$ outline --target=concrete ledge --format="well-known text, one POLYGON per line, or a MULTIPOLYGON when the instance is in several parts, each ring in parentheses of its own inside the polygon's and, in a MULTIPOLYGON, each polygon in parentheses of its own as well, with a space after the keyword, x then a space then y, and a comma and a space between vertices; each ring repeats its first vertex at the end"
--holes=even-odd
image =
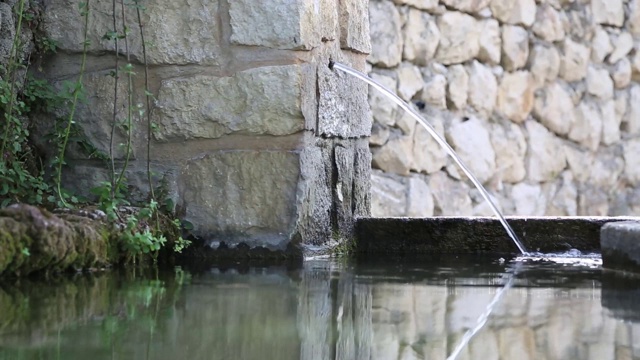
POLYGON ((603 226, 601 230, 601 248, 603 263, 603 267, 611 269, 640 273, 640 221, 626 221, 624 222, 610 223, 603 226))
MULTIPOLYGON (((465 254, 478 253, 518 253, 517 249, 497 219, 486 217, 433 217, 429 218, 359 218, 356 224, 357 254, 377 253, 434 254, 451 253, 465 254)), ((584 252, 600 252, 600 229, 607 222, 640 220, 633 217, 508 217, 507 220, 528 250, 544 252, 560 252, 574 248, 584 252)))

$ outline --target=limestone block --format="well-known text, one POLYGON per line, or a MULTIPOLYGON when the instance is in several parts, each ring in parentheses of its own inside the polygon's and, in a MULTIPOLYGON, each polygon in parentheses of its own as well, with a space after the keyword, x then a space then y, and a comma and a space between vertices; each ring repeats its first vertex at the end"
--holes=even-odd
POLYGON ((341 48, 367 54, 371 53, 371 47, 369 21, 368 1, 364 0, 354 0, 350 1, 340 1, 339 6, 340 18, 339 16, 340 36, 340 40, 341 48))
POLYGON ((543 45, 535 45, 530 53, 529 62, 529 68, 536 88, 542 87, 547 82, 554 81, 558 76, 560 68, 560 56, 556 48, 543 45))
POLYGON ((573 109, 573 102, 568 92, 559 83, 555 82, 540 90, 536 95, 535 104, 533 108, 533 116, 550 130, 559 135, 566 135, 573 124, 575 117, 573 109))
MULTIPOLYGON (((412 147, 413 159, 412 170, 429 174, 436 172, 443 168, 447 162, 447 154, 422 125, 417 125, 413 139, 413 149, 412 147)), ((444 129, 442 121, 439 116, 427 117, 427 118, 437 134, 444 138, 444 129)))
POLYGON ((478 59, 486 63, 493 65, 499 64, 501 60, 501 53, 502 43, 500 25, 495 19, 486 19, 478 22, 479 34, 479 46, 478 59))
POLYGON ((605 100, 613 99, 614 87, 613 81, 609 75, 609 72, 605 69, 600 69, 593 66, 588 67, 586 82, 587 86, 587 92, 592 95, 599 98, 605 100))
POLYGON ((408 178, 408 200, 406 216, 413 217, 426 217, 433 216, 434 206, 433 196, 427 183, 419 176, 412 176, 408 178))
POLYGON ((454 122, 449 129, 446 134, 447 141, 454 149, 462 161, 471 171, 482 184, 494 175, 496 169, 495 154, 487 129, 488 125, 473 116, 470 120, 464 121, 454 122))
POLYGON ((300 152, 300 167, 299 202, 296 226, 296 231, 300 236, 305 244, 314 245, 323 245, 332 235, 331 215, 333 198, 332 191, 333 167, 326 166, 333 163, 330 146, 308 146, 300 152))
POLYGON ((528 135, 527 173, 529 181, 549 181, 555 179, 566 166, 566 157, 562 149, 562 142, 557 138, 542 125, 532 120, 527 120, 525 124, 528 135))
POLYGON ((353 169, 353 199, 355 205, 353 209, 353 217, 366 217, 371 216, 371 164, 372 158, 368 143, 366 138, 355 140, 355 153, 353 169))
POLYGON ((383 67, 393 67, 399 64, 402 57, 403 41, 402 36, 400 15, 393 3, 386 1, 372 1, 369 6, 369 15, 371 39, 373 39, 371 53, 368 58, 369 62, 375 65, 383 67))
POLYGON ((469 215, 473 212, 471 199, 469 196, 469 188, 465 183, 451 179, 445 172, 441 171, 430 175, 429 184, 434 200, 435 209, 434 210, 434 215, 444 215, 448 216, 459 215, 469 215))
MULTIPOLYGON (((371 128, 368 101, 368 85, 364 82, 343 72, 330 70, 328 66, 319 65, 317 68, 318 114, 317 132, 327 137, 354 138, 365 136, 369 136, 371 128)), ((314 90, 306 90, 310 93, 314 90)))
POLYGON ((634 37, 640 36, 640 0, 631 0, 629 3, 629 11, 627 21, 627 28, 631 33, 634 37))
POLYGON ((549 194, 549 199, 545 215, 550 216, 577 216, 577 208, 578 190, 573 180, 572 172, 568 171, 564 171, 554 187, 554 191, 549 194))
POLYGON ((562 48, 562 56, 561 61, 560 76, 567 81, 571 82, 574 81, 578 81, 582 79, 586 76, 590 51, 586 46, 576 42, 569 38, 565 38, 562 48))
POLYGON ((640 182, 640 156, 637 155, 640 154, 640 139, 637 138, 626 141, 623 145, 624 169, 624 177, 629 181, 632 186, 637 186, 640 182))
POLYGON ((407 191, 404 178, 387 174, 379 170, 372 170, 371 179, 371 216, 377 217, 405 216, 407 205, 407 191))
POLYGON ((471 106, 479 112, 479 113, 487 115, 491 113, 495 107, 498 93, 498 86, 497 81, 490 68, 474 60, 469 69, 469 91, 468 100, 471 106))
POLYGON ((461 63, 474 58, 479 53, 479 36, 477 22, 474 18, 466 14, 454 11, 449 11, 438 18, 438 27, 441 33, 440 42, 436 52, 435 60, 445 65, 461 63))
POLYGON ((530 73, 524 71, 520 71, 513 73, 506 73, 503 77, 500 83, 497 103, 498 109, 504 116, 517 123, 522 123, 527 118, 533 107, 534 103, 534 99, 533 86, 530 73))
POLYGON ((446 6, 462 12, 471 13, 477 13, 481 10, 485 8, 489 5, 490 0, 441 0, 446 6))
POLYGON ((560 13, 558 11, 548 4, 543 4, 538 7, 536 15, 536 19, 533 24, 532 29, 535 35, 544 40, 549 42, 553 42, 561 40, 565 37, 564 29, 560 13))
POLYGON ((237 0, 229 2, 229 11, 231 30, 230 40, 232 44, 259 46, 281 49, 302 49, 309 50, 321 44, 322 38, 329 39, 337 39, 336 31, 338 24, 337 8, 334 1, 328 0, 319 0, 314 2, 302 1, 278 0, 267 2, 257 2, 250 0, 237 0))
POLYGON ((575 120, 568 135, 568 138, 595 152, 598 148, 600 142, 602 131, 602 115, 599 107, 595 102, 585 98, 576 108, 575 115, 575 120))
POLYGON ((229 243, 240 241, 253 245, 261 244, 274 249, 284 249, 295 224, 298 182, 300 175, 300 156, 297 152, 275 151, 222 151, 189 160, 184 165, 178 180, 179 197, 185 213, 185 218, 195 224, 194 234, 207 238, 223 236, 225 241, 229 243), (231 234, 238 234, 238 238, 232 238, 231 234))
POLYGON ((332 196, 335 212, 335 216, 339 235, 344 238, 352 236, 356 206, 360 205, 359 215, 362 216, 368 215, 369 211, 367 203, 369 189, 367 185, 370 179, 370 162, 362 162, 357 172, 356 169, 356 161, 358 157, 357 150, 359 144, 363 144, 359 150, 363 150, 360 155, 366 156, 361 160, 370 160, 368 148, 364 139, 359 139, 360 141, 354 141, 339 143, 333 147, 333 162, 335 166, 335 183, 332 187, 332 196), (365 202, 359 205, 357 201, 365 202))
POLYGON ((387 172, 403 175, 408 175, 413 161, 411 152, 413 144, 412 137, 407 135, 394 135, 383 146, 378 149, 372 149, 372 167, 383 170, 387 172))
POLYGON ((381 126, 378 122, 374 122, 372 126, 371 135, 369 139, 370 145, 376 146, 380 146, 385 144, 389 138, 391 133, 389 127, 381 126))
POLYGON ((600 104, 603 122, 602 131, 602 143, 605 145, 611 145, 617 142, 621 139, 621 134, 620 130, 621 122, 621 118, 616 115, 615 102, 612 98, 600 104))
POLYGON ((594 31, 598 24, 594 23, 591 16, 590 10, 588 6, 567 6, 561 14, 566 37, 570 37, 578 41, 585 39, 590 39, 594 31))
MULTIPOLYGON (((369 102, 374 120, 382 125, 391 126, 395 125, 395 119, 397 106, 394 102, 390 100, 382 93, 374 88, 370 87, 368 92, 369 102)), ((370 77, 388 89, 395 93, 397 88, 397 80, 393 77, 377 73, 371 73, 370 77)))
POLYGON ((628 108, 626 113, 624 117, 625 129, 627 134, 632 135, 636 135, 640 134, 640 86, 634 83, 630 88, 629 93, 628 108))
POLYGON ((424 12, 416 9, 409 8, 406 22, 403 28, 404 46, 403 55, 404 59, 423 66, 433 59, 440 40, 440 32, 436 24, 435 18, 424 12))
POLYGON ((506 71, 514 71, 520 69, 526 64, 529 54, 529 44, 528 33, 524 28, 517 26, 504 25, 502 28, 502 63, 506 71))
POLYGON ((406 101, 411 100, 418 91, 422 90, 424 84, 421 72, 416 66, 404 61, 397 69, 398 86, 398 90, 397 90, 399 97, 406 101))
POLYGON ((533 24, 536 17, 536 5, 534 0, 491 0, 490 8, 495 17, 502 22, 508 24, 530 26, 533 24))
POLYGON ((603 62, 606 57, 613 51, 613 46, 611 42, 609 34, 601 27, 599 26, 595 28, 594 35, 592 40, 591 49, 591 60, 598 63, 603 62))
POLYGON ((629 54, 629 52, 634 48, 633 38, 630 33, 624 32, 615 37, 612 41, 613 51, 606 60, 611 64, 614 64, 621 59, 629 54))
POLYGON ((632 80, 635 81, 640 81, 640 51, 636 48, 635 54, 633 56, 631 60, 632 70, 632 80))
POLYGON ((408 5, 414 7, 418 9, 430 11, 435 11, 438 7, 438 0, 393 0, 395 4, 402 5, 408 5))
MULTIPOLYGON (((413 134, 417 124, 417 121, 407 112, 403 110, 397 114, 396 119, 396 127, 400 129, 404 135, 411 135, 413 134)), ((409 103, 409 105, 413 110, 418 111, 417 107, 412 103, 409 103)))
POLYGON ((589 169, 589 176, 587 182, 601 189, 611 189, 618 183, 620 176, 625 169, 625 162, 626 158, 623 159, 623 156, 621 146, 613 146, 608 148, 602 149, 595 154, 594 160, 589 169))
POLYGON ((591 12, 593 17, 593 21, 600 24, 622 27, 624 20, 624 14, 623 0, 591 0, 591 12))
POLYGON ((500 179, 505 182, 510 183, 516 183, 521 181, 526 177, 525 162, 525 158, 527 147, 526 139, 520 127, 513 123, 509 122, 507 123, 494 123, 491 127, 491 140, 496 156, 496 172, 500 173, 500 179))
POLYGON ((578 206, 578 216, 607 216, 609 211, 608 197, 605 191, 602 189, 589 184, 584 184, 579 187, 578 206))
POLYGON ((426 82, 419 98, 423 101, 429 106, 441 109, 446 109, 446 95, 447 81, 445 76, 440 74, 435 74, 430 80, 426 82))
POLYGON ((621 89, 627 87, 631 83, 632 73, 631 63, 626 57, 619 60, 611 70, 611 77, 613 80, 616 89, 621 89))
POLYGON ((448 103, 455 109, 463 109, 467 103, 469 83, 469 76, 464 66, 462 65, 454 65, 449 67, 449 70, 447 76, 448 80, 447 91, 447 95, 448 103))
POLYGON ((295 65, 257 68, 242 71, 228 77, 222 77, 203 75, 170 79, 162 81, 153 113, 154 122, 159 125, 159 130, 154 134, 159 141, 199 138, 217 138, 230 133, 238 133, 284 135, 300 131, 306 126, 301 107, 302 98, 306 96, 303 90, 306 74, 303 66, 295 65))
POLYGON ((546 204, 546 200, 543 195, 542 190, 539 184, 529 184, 522 182, 512 186, 511 198, 513 197, 516 208, 516 213, 513 215, 524 216, 540 216, 545 215, 546 204))
MULTIPOLYGON (((221 61, 221 39, 218 9, 218 1, 196 0, 188 6, 181 5, 172 0, 159 0, 144 4, 147 9, 141 13, 147 45, 147 60, 149 64, 196 64, 219 65, 221 61)), ((47 3, 47 8, 44 12, 44 36, 57 42, 58 51, 82 53, 84 39, 84 24, 79 5, 84 0, 52 0, 47 3)), ((92 1, 90 4, 88 29, 89 53, 115 52, 115 43, 102 37, 108 32, 113 31, 112 3, 108 1, 92 1)), ((125 6, 125 14, 129 31, 128 41, 130 53, 136 61, 142 62, 143 57, 142 44, 136 20, 137 16, 134 6, 125 6)), ((122 40, 119 40, 119 53, 124 54, 125 48, 122 40)), ((116 16, 119 26, 122 26, 122 17, 118 10, 116 16)))
POLYGON ((567 143, 564 147, 564 152, 566 156, 568 166, 577 182, 585 182, 588 178, 590 174, 590 170, 594 161, 594 156, 592 152, 586 151, 575 146, 567 143))

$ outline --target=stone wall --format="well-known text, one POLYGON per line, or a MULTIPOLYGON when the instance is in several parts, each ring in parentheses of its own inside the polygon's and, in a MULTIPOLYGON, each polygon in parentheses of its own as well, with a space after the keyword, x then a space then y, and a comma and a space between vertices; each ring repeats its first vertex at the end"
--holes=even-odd
MULTIPOLYGON (((368 114, 366 86, 328 69, 330 57, 364 71, 366 54, 370 52, 366 0, 339 1, 335 0, 258 2, 250 0, 204 0, 185 2, 169 0, 141 1, 146 9, 142 14, 149 70, 150 90, 156 97, 150 112, 157 129, 153 134, 150 159, 157 185, 164 181, 168 195, 176 201, 178 214, 195 225, 194 234, 217 244, 223 241, 230 246, 240 242, 282 251, 293 241, 314 249, 337 244, 335 240, 350 236, 352 218, 369 213, 370 155, 367 142, 371 126, 368 114)), ((91 143, 108 154, 114 102, 119 120, 127 117, 127 77, 120 77, 118 96, 114 97, 115 78, 111 75, 118 55, 121 67, 126 62, 125 45, 122 39, 117 54, 114 42, 103 39, 104 34, 113 30, 113 1, 90 1, 89 6, 88 30, 89 49, 84 83, 87 101, 79 105, 76 120, 91 143)), ((81 63, 84 23, 78 7, 80 0, 52 0, 44 2, 44 34, 59 44, 58 53, 41 64, 44 76, 56 84, 76 79, 81 63)), ((127 1, 122 14, 119 0, 115 17, 120 33, 124 17, 130 30, 128 45, 134 67, 134 103, 145 107, 143 48, 135 10, 127 1)), ((70 166, 66 174, 66 186, 85 193, 99 182, 109 179, 109 169, 100 162, 73 150, 68 159, 70 166)), ((135 117, 133 158, 127 174, 130 190, 142 200, 146 195, 146 118, 135 117)), ((124 152, 116 146, 116 168, 124 165, 124 152)), ((123 142, 124 134, 117 132, 115 144, 123 142)), ((46 117, 39 123, 50 124, 52 118, 46 117)))
MULTIPOLYGON (((413 103, 448 141, 472 171, 493 195, 506 214, 523 215, 640 215, 640 177, 640 1, 636 0, 371 0, 369 9, 372 49, 368 62, 371 77, 397 92, 400 97, 413 103)), ((491 210, 466 178, 423 129, 371 88, 369 95, 374 120, 370 144, 373 155, 372 194, 372 214, 377 216, 488 215, 491 210)))

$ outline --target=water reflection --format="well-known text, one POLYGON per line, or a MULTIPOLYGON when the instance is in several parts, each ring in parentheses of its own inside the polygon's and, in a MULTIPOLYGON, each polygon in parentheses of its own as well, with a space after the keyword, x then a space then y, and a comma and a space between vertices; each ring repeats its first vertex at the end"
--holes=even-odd
MULTIPOLYGON (((190 275, 182 271, 153 274, 110 273, 55 280, 0 285, 0 359, 446 359, 507 279, 506 266, 495 259, 434 257, 429 259, 348 263, 325 261, 306 262, 301 269, 280 268, 214 269, 190 275)), ((640 359, 639 280, 600 273, 599 269, 533 265, 520 271, 512 287, 500 300, 486 324, 463 350, 460 359, 640 359)))

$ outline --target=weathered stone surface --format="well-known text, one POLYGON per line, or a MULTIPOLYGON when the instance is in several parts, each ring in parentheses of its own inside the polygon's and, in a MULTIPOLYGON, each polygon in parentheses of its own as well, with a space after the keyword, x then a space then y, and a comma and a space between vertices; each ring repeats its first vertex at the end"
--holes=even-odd
POLYGON ((510 24, 518 25, 531 26, 536 18, 536 5, 534 0, 514 0, 510 1, 498 0, 491 0, 490 8, 495 17, 502 22, 510 24))
POLYGON ((438 7, 438 0, 393 0, 395 4, 402 5, 407 5, 420 9, 429 11, 433 11, 437 9, 438 7))
POLYGON ((602 131, 602 116, 598 105, 592 101, 588 100, 583 100, 576 108, 575 115, 575 120, 568 135, 569 139, 577 142, 593 151, 597 150, 600 142, 602 131))
POLYGON ((542 87, 547 82, 555 80, 558 76, 560 68, 560 56, 556 48, 542 45, 535 45, 530 53, 529 60, 529 68, 536 87, 542 87))
POLYGON ((543 4, 538 7, 536 14, 536 19, 533 24, 532 29, 535 35, 544 40, 549 42, 553 42, 561 40, 564 38, 565 34, 560 13, 558 11, 548 4, 543 4))
POLYGON ((371 53, 368 58, 369 62, 375 65, 383 67, 392 67, 397 65, 401 62, 403 45, 401 27, 401 21, 399 13, 393 3, 386 1, 371 1, 369 8, 369 15, 371 38, 373 40, 371 53))
POLYGON ((586 182, 590 174, 590 170, 594 161, 594 156, 591 152, 580 149, 576 146, 568 144, 565 144, 564 148, 564 152, 566 156, 568 166, 574 176, 575 180, 579 182, 586 182))
POLYGON ((429 187, 433 195, 435 207, 434 211, 434 215, 470 215, 472 212, 472 203, 468 194, 470 189, 465 183, 454 180, 448 177, 446 173, 442 172, 438 172, 431 175, 429 182, 429 187))
POLYGON ((501 33, 498 21, 491 19, 478 21, 479 45, 478 59, 489 64, 496 65, 500 63, 501 59, 501 33))
POLYGON ((153 115, 155 122, 160 126, 155 135, 157 139, 163 141, 178 139, 207 138, 217 138, 227 134, 236 132, 241 133, 282 135, 294 133, 304 129, 305 123, 300 105, 303 95, 303 86, 305 76, 303 67, 298 65, 257 68, 239 72, 229 77, 221 77, 202 75, 171 79, 162 81, 153 115))
POLYGON ((591 0, 591 12, 593 17, 593 21, 600 24, 622 27, 624 20, 624 15, 623 0, 591 0))
POLYGON ((424 84, 424 87, 420 96, 420 99, 430 106, 441 109, 446 109, 446 97, 447 81, 445 76, 440 74, 436 74, 424 84))
POLYGON ((496 167, 495 154, 489 136, 486 125, 477 118, 473 117, 467 121, 453 123, 447 133, 447 140, 451 145, 462 160, 482 184, 494 175, 496 167))
MULTIPOLYGON (((368 87, 366 83, 344 73, 332 70, 327 66, 319 65, 317 69, 317 76, 318 108, 317 113, 318 119, 317 132, 328 137, 353 138, 365 136, 369 136, 371 128, 370 117, 364 115, 369 113, 368 100, 368 87)), ((307 94, 313 91, 312 87, 308 87, 307 94)))
POLYGON ((599 26, 595 28, 594 34, 591 45, 591 60, 598 63, 603 62, 606 57, 613 51, 613 46, 610 40, 609 34, 601 27, 599 26))
POLYGON ((619 141, 621 137, 620 128, 621 122, 621 118, 616 115, 615 104, 614 100, 611 99, 604 102, 600 105, 602 116, 603 123, 602 132, 602 143, 605 145, 610 145, 615 143, 619 141))
POLYGON ((438 18, 438 27, 441 34, 440 43, 437 49, 435 57, 436 61, 446 65, 461 63, 474 58, 479 52, 479 38, 477 22, 473 17, 463 13, 452 11, 446 13, 438 18))
POLYGON ((322 38, 337 39, 336 33, 338 22, 337 8, 334 2, 327 0, 321 0, 314 3, 283 0, 268 3, 264 2, 256 3, 250 0, 238 0, 229 3, 229 12, 231 28, 230 42, 235 44, 261 46, 282 49, 304 49, 308 50, 321 44, 322 38))
POLYGON ((388 175, 378 170, 373 170, 371 178, 371 213, 373 217, 406 216, 407 192, 404 178, 388 175))
POLYGON ((585 216, 607 216, 609 209, 608 198, 606 192, 599 188, 593 186, 589 184, 579 186, 578 207, 578 215, 585 216))
POLYGON ((560 76, 567 81, 577 81, 582 79, 586 76, 590 52, 588 47, 573 41, 569 38, 566 38, 563 44, 563 52, 561 60, 560 76))
POLYGON ((447 95, 448 103, 455 109, 462 109, 466 106, 468 97, 469 79, 468 73, 463 65, 455 65, 450 67, 447 76, 448 83, 447 86, 447 95))
POLYGON ((603 262, 603 266, 607 268, 630 272, 640 273, 640 222, 636 221, 631 221, 627 222, 606 223, 601 229, 600 236, 603 262))
POLYGON ((433 59, 440 40, 440 32, 433 17, 422 11, 412 8, 408 11, 406 23, 403 28, 404 43, 403 56, 405 60, 411 61, 418 65, 426 65, 433 59))
POLYGON ((412 99, 416 93, 422 89, 424 85, 421 72, 416 66, 409 63, 404 62, 399 66, 397 70, 398 86, 397 90, 398 94, 403 100, 408 101, 412 99))
POLYGON ((528 141, 529 145, 527 157, 527 171, 528 179, 532 181, 547 181, 555 179, 566 166, 566 157, 562 149, 562 145, 559 139, 554 136, 544 126, 534 121, 530 120, 525 122, 525 126, 528 133, 528 141))
MULTIPOLYGON (((146 10, 141 13, 145 34, 145 41, 155 46, 146 46, 148 64, 202 64, 219 65, 221 61, 221 37, 218 18, 218 1, 196 1, 189 7, 177 6, 173 0, 159 0, 145 5, 146 10)), ((58 50, 72 52, 82 52, 84 41, 84 23, 80 14, 80 0, 55 0, 47 3, 47 10, 43 12, 45 36, 56 42, 58 50)), ((115 51, 115 42, 102 38, 106 33, 113 30, 112 3, 105 1, 91 2, 89 27, 87 37, 89 41, 89 52, 115 51)), ((134 25, 128 37, 129 50, 135 59, 142 63, 142 44, 138 29, 134 25)), ((126 7, 125 16, 130 21, 137 18, 134 7, 126 7)), ((119 52, 124 54, 124 48, 121 40, 119 52)), ((116 14, 119 23, 122 15, 116 14)))
POLYGON ((536 95, 535 103, 533 111, 533 115, 543 124, 552 131, 560 135, 566 135, 569 131, 575 119, 574 108, 573 102, 569 94, 561 84, 554 82, 539 91, 536 95))
POLYGON ((613 82, 606 69, 599 69, 593 66, 589 66, 587 73, 586 83, 587 85, 587 92, 601 99, 607 100, 613 98, 613 94, 614 88, 613 82))
POLYGON ((624 125, 626 132, 630 135, 635 135, 640 134, 640 85, 635 84, 630 87, 629 93, 628 108, 624 117, 624 125))
MULTIPOLYGON (((331 187, 333 175, 332 171, 333 167, 326 166, 333 163, 330 147, 314 147, 304 148, 300 153, 300 180, 298 194, 299 194, 296 225, 294 236, 299 235, 303 243, 309 245, 321 245, 331 238, 332 227, 331 222, 333 196, 331 187)), ((368 180, 363 180, 365 184, 369 184, 368 180)))
POLYGON ((527 149, 527 145, 525 137, 520 127, 513 123, 510 122, 506 123, 493 123, 490 132, 492 145, 496 155, 496 172, 500 173, 500 179, 505 182, 514 183, 522 181, 526 177, 525 162, 525 157, 527 149))
POLYGON ((564 171, 557 183, 553 183, 553 186, 549 195, 549 199, 545 213, 548 216, 577 216, 577 207, 578 191, 573 181, 573 177, 571 171, 564 171))
POLYGON ((610 64, 614 64, 621 59, 629 54, 629 53, 633 48, 634 44, 633 42, 633 38, 628 32, 623 32, 616 37, 612 42, 613 48, 614 48, 612 52, 609 56, 607 60, 610 64))
POLYGON ((640 139, 636 139, 627 140, 623 145, 624 171, 624 176, 631 184, 636 185, 640 183, 640 156, 637 155, 640 154, 640 139))
POLYGON ((385 171, 402 175, 408 175, 413 161, 411 157, 411 152, 413 144, 412 137, 405 135, 397 135, 391 137, 386 143, 385 145, 378 149, 373 149, 372 166, 385 171))
POLYGON ((534 103, 534 96, 531 75, 525 71, 519 71, 514 73, 506 73, 502 79, 499 88, 497 104, 499 110, 504 116, 517 123, 521 123, 527 118, 533 107, 534 103))
POLYGON ((526 64, 529 54, 529 44, 528 33, 523 27, 506 25, 502 27, 502 63, 505 70, 510 71, 518 70, 526 64))
MULTIPOLYGON (((395 120, 397 105, 382 93, 374 88, 370 87, 368 92, 369 102, 374 120, 380 124, 389 126, 393 126, 395 124, 395 120)), ((393 92, 396 92, 397 86, 397 80, 393 77, 371 72, 370 77, 374 80, 393 92)))
POLYGON ((540 185, 536 184, 519 183, 513 186, 511 196, 513 198, 516 205, 516 214, 522 216, 540 216, 545 214, 546 204, 546 198, 543 196, 540 185))
POLYGON ((429 188, 428 184, 424 181, 422 177, 416 176, 412 176, 408 178, 408 191, 407 200, 408 200, 406 216, 415 217, 426 217, 433 216, 434 206, 433 197, 429 188))
POLYGON ((627 27, 631 34, 637 37, 640 35, 640 1, 636 0, 631 0, 629 3, 629 11, 627 19, 627 27))
POLYGON ((185 212, 185 218, 194 224, 194 234, 210 240, 220 235, 227 242, 241 241, 251 245, 260 245, 275 249, 284 249, 295 224, 296 204, 296 196, 300 171, 300 154, 293 152, 273 151, 269 152, 249 151, 221 151, 188 161, 183 168, 178 182, 180 205, 185 212))
POLYGON ((481 114, 490 114, 493 110, 497 101, 498 85, 495 77, 490 69, 486 66, 476 61, 474 61, 469 68, 469 93, 468 98, 469 104, 481 114))
MULTIPOLYGON (((438 171, 446 165, 447 155, 440 145, 436 142, 426 129, 422 126, 418 125, 414 133, 412 153, 413 153, 413 162, 412 169, 418 172, 423 172, 430 174, 438 171)), ((438 116, 426 117, 438 135, 444 138, 444 128, 441 120, 438 116)))
POLYGON ((612 69, 611 76, 613 80, 616 89, 621 89, 626 87, 630 84, 632 76, 632 70, 630 61, 626 57, 619 60, 612 69))
POLYGON ((470 13, 476 13, 485 8, 490 4, 490 0, 441 0, 446 6, 450 7, 459 11, 470 13))
POLYGON ((353 1, 339 2, 339 12, 340 40, 341 48, 348 49, 367 54, 371 52, 371 43, 370 39, 368 1, 362 0, 353 1))
POLYGON ((614 146, 603 149, 595 154, 594 159, 589 170, 589 177, 587 181, 588 184, 593 185, 597 188, 607 192, 615 186, 624 169, 625 165, 621 152, 622 152, 621 146, 614 146))
POLYGON ((370 145, 376 146, 380 146, 386 143, 390 136, 390 130, 388 127, 382 126, 375 121, 372 126, 371 135, 369 139, 370 145))

